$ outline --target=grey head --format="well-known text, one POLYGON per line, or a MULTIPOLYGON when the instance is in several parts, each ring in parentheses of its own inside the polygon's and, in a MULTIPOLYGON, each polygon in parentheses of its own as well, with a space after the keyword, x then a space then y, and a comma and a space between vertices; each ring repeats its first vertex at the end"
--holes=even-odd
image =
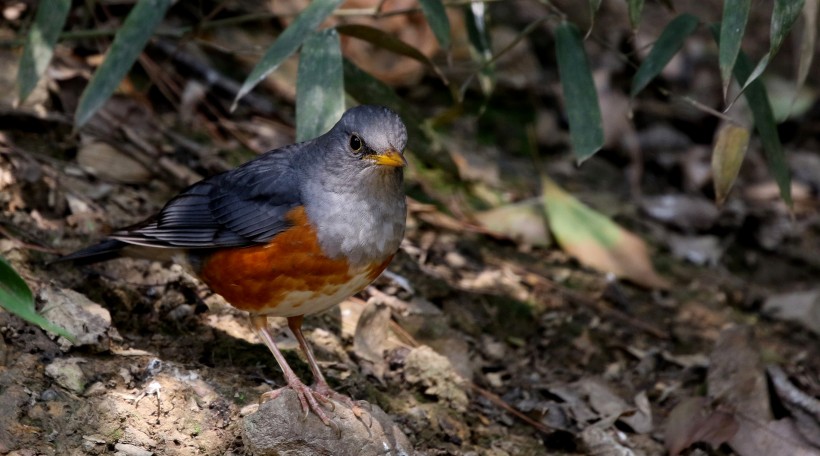
POLYGON ((403 236, 406 214, 406 205, 403 188, 403 168, 406 164, 403 154, 407 141, 406 127, 398 115, 390 109, 380 106, 362 105, 346 111, 337 124, 328 132, 307 145, 310 151, 300 154, 301 181, 300 190, 308 216, 317 227, 317 235, 325 253, 332 257, 344 255, 352 265, 363 265, 395 253, 403 236))

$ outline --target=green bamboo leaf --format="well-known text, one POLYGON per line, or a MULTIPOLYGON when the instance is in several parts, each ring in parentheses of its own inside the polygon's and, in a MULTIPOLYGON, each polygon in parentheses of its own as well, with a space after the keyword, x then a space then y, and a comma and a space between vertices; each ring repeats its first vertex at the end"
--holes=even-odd
POLYGON ((690 14, 682 14, 671 21, 663 31, 647 57, 641 65, 633 78, 630 96, 634 97, 648 85, 654 78, 658 76, 671 59, 682 47, 686 38, 693 33, 699 23, 698 18, 690 14))
POLYGON ((20 63, 17 78, 19 90, 19 99, 21 103, 29 96, 44 73, 53 55, 54 48, 60 33, 64 26, 71 4, 71 0, 54 0, 46 4, 39 4, 34 21, 27 35, 23 53, 20 63))
POLYGON ((120 29, 117 33, 105 59, 94 75, 81 96, 75 116, 76 129, 80 127, 88 121, 113 93, 133 65, 155 29, 161 21, 173 0, 141 0, 134 5, 120 29))
POLYGON ((716 201, 718 205, 722 205, 727 197, 735 181, 748 148, 750 133, 748 129, 727 123, 718 133, 714 147, 711 162, 716 201))
POLYGON ((442 0, 419 0, 423 13, 437 40, 443 49, 449 49, 451 42, 451 33, 449 19, 446 13, 442 0))
POLYGON ((73 342, 77 339, 63 328, 53 324, 36 312, 33 295, 27 284, 4 258, 0 256, 0 306, 9 312, 19 317, 48 331, 61 336, 73 342))
POLYGON ((727 96, 733 70, 741 45, 742 38, 747 24, 751 0, 725 0, 723 13, 723 17, 720 28, 719 53, 719 65, 723 86, 724 98, 727 96))
POLYGON ((802 38, 800 42, 800 48, 798 68, 798 73, 795 94, 799 94, 804 86, 813 60, 818 29, 817 25, 818 13, 820 9, 820 0, 806 0, 803 12, 804 20, 802 38))
POLYGON ((744 90, 763 73, 771 60, 775 56, 786 37, 799 16, 804 4, 804 0, 775 0, 770 29, 770 49, 763 57, 747 79, 741 90, 744 90))
POLYGON ((643 0, 628 0, 628 12, 631 25, 633 30, 638 28, 645 1, 643 0))
POLYGON ((490 63, 493 58, 489 32, 486 17, 486 6, 483 2, 475 1, 463 9, 470 47, 471 53, 474 59, 480 63, 481 67, 478 73, 479 84, 484 95, 489 96, 492 92, 494 88, 496 79, 494 66, 490 63))
POLYGON ((297 131, 296 138, 298 142, 314 138, 328 131, 341 117, 345 108, 344 80, 339 36, 335 29, 327 29, 314 33, 306 39, 301 49, 297 81, 296 115, 297 131))
POLYGON ((365 25, 357 24, 348 24, 335 27, 338 33, 366 41, 374 45, 390 51, 413 59, 427 66, 434 71, 439 78, 447 84, 447 78, 431 60, 419 50, 407 43, 399 39, 394 35, 377 28, 365 25))
MULTIPOLYGON (((791 183, 787 160, 778 133, 772 108, 764 84, 759 79, 752 82, 743 93, 747 100, 754 119, 755 128, 760 136, 769 169, 778 185, 781 197, 788 206, 792 207, 793 203, 791 195, 791 183)), ((751 73, 752 67, 748 58, 743 52, 739 52, 734 69, 734 75, 740 85, 743 86, 751 73)), ((720 45, 717 27, 712 26, 711 30, 714 37, 720 45)))
POLYGON ((343 0, 313 0, 295 19, 266 51, 244 82, 237 94, 230 110, 235 110, 239 100, 249 92, 262 80, 275 70, 287 58, 295 52, 312 31, 316 28, 341 4, 343 0))
POLYGON ((583 45, 581 36, 576 26, 569 23, 563 23, 556 28, 556 48, 558 68, 566 107, 572 145, 576 159, 580 163, 589 158, 603 146, 604 137, 601 114, 596 90, 583 45))

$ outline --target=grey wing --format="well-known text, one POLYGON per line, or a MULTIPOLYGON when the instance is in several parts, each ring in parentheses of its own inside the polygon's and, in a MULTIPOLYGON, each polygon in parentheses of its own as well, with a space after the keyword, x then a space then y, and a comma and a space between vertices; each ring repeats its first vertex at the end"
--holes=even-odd
POLYGON ((288 212, 301 205, 301 200, 295 174, 289 165, 288 152, 291 147, 271 152, 238 168, 202 181, 189 187, 172 200, 153 218, 142 224, 116 232, 110 237, 124 242, 153 247, 202 249, 221 247, 240 247, 265 243, 290 226, 287 216, 288 212))

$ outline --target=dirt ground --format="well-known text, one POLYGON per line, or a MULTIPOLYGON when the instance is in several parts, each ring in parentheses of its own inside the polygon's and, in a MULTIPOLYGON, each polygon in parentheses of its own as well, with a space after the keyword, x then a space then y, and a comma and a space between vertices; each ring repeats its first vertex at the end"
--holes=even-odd
MULTIPOLYGON (((716 118, 658 95, 632 106, 636 115, 626 122, 627 97, 619 90, 600 94, 606 126, 614 128, 606 150, 577 168, 569 153, 555 88, 541 83, 557 75, 539 60, 543 44, 536 35, 499 64, 497 93, 483 114, 467 113, 442 133, 477 201, 503 201, 503 207, 541 195, 540 182, 528 150, 539 149, 541 172, 645 241, 651 262, 667 289, 648 288, 586 267, 545 237, 542 213, 530 240, 480 224, 467 197, 442 198, 453 183, 411 167, 407 187, 411 198, 406 239, 388 270, 371 287, 329 312, 305 319, 306 331, 330 384, 338 391, 371 404, 364 409, 407 447, 383 447, 383 454, 465 455, 656 455, 667 454, 816 455, 820 446, 820 289, 819 145, 820 111, 815 97, 806 112, 780 125, 794 179, 795 208, 789 212, 779 198, 755 139, 730 199, 719 209, 714 205, 708 169, 716 118)), ((328 411, 340 421, 341 438, 302 414, 288 398, 260 407, 258 397, 285 382, 275 360, 252 332, 246 316, 173 264, 127 259, 80 267, 49 263, 60 255, 94 242, 113 229, 144 220, 187 184, 251 158, 254 153, 293 142, 292 93, 282 87, 292 68, 266 88, 282 107, 273 115, 228 116, 211 98, 170 108, 156 91, 124 87, 81 133, 73 132, 69 119, 88 74, 78 69, 71 49, 60 48, 51 81, 43 85, 36 106, 13 107, 3 98, 0 111, 0 253, 33 289, 39 311, 81 337, 75 345, 0 309, 0 455, 112 455, 378 454, 367 445, 352 451, 341 443, 376 435, 342 409, 328 411), (264 447, 260 425, 283 422, 282 428, 263 431, 291 442, 276 449, 264 447)), ((704 99, 720 91, 713 64, 707 72, 699 58, 705 37, 685 50, 688 59, 664 75, 676 91, 704 99)), ((300 377, 310 382, 310 372, 284 322, 272 319, 280 349, 300 377)), ((424 82, 399 91, 407 102, 422 108, 439 93, 436 83, 424 82)), ((503 43, 524 21, 499 10, 497 37, 503 43)), ((590 54, 607 81, 617 86, 623 67, 609 68, 594 43, 590 54)), ((4 94, 17 69, 2 68, 4 94)), ((15 61, 16 55, 4 49, 3 61, 15 61)))

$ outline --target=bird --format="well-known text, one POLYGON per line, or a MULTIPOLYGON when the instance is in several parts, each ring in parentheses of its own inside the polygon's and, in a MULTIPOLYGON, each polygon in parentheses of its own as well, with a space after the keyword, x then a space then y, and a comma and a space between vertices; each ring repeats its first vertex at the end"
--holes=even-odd
POLYGON ((272 400, 288 388, 296 392, 304 414, 315 413, 326 426, 331 422, 319 403, 327 406, 332 398, 362 412, 349 397, 334 391, 328 384, 301 329, 304 316, 322 312, 364 289, 382 273, 398 250, 404 235, 407 209, 403 185, 403 169, 407 164, 404 154, 408 132, 399 115, 387 107, 362 105, 347 110, 330 130, 314 139, 271 150, 236 168, 196 182, 168 201, 157 214, 138 224, 115 231, 99 243, 57 259, 86 265, 123 256, 169 259, 181 264, 231 305, 248 313, 253 329, 274 356, 284 375, 286 385, 263 394, 262 399, 272 400), (314 376, 314 385, 308 386, 298 378, 276 345, 267 322, 268 316, 285 317, 314 376))

